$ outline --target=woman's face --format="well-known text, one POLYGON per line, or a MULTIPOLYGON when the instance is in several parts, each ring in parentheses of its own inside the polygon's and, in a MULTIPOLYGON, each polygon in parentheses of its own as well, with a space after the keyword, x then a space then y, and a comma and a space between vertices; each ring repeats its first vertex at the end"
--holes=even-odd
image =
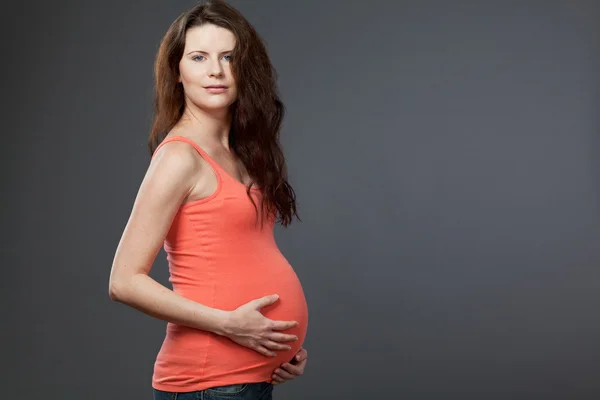
POLYGON ((179 63, 179 81, 183 86, 186 97, 198 107, 204 109, 217 109, 229 107, 237 98, 237 90, 231 68, 231 55, 236 43, 235 37, 232 32, 224 28, 210 24, 200 26, 189 29, 186 34, 186 41, 183 55, 179 63), (209 86, 224 86, 224 88, 213 88, 209 86))

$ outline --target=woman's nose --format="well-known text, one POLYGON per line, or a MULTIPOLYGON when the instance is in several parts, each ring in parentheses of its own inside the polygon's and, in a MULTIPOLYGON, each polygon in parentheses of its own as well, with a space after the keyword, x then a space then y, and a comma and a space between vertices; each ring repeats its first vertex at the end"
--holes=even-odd
POLYGON ((222 75, 223 71, 223 70, 219 62, 217 61, 212 61, 211 63, 210 61, 209 71, 209 75, 214 76, 218 76, 222 75))

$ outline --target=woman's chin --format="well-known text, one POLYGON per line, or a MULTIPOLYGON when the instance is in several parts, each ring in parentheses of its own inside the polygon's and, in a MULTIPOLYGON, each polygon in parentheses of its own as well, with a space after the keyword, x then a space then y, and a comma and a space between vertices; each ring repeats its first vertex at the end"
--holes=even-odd
POLYGON ((212 111, 217 111, 223 109, 227 109, 235 102, 228 99, 215 99, 211 101, 204 101, 200 103, 197 104, 199 108, 212 111))
POLYGON ((222 104, 209 104, 204 103, 200 104, 196 104, 196 105, 199 109, 209 113, 216 114, 220 112, 224 113, 224 114, 230 110, 230 106, 226 103, 222 104))

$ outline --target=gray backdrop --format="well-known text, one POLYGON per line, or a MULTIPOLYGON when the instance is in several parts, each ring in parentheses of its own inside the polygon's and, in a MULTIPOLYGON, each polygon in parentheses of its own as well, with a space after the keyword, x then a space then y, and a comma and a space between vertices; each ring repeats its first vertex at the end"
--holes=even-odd
MULTIPOLYGON (((279 75, 282 96, 287 106, 283 143, 303 222, 276 231, 278 243, 302 280, 310 309, 307 374, 275 389, 275 399, 600 399, 600 208, 600 149, 598 107, 600 103, 600 1, 458 1, 232 0, 264 37, 279 75)), ((158 44, 171 21, 194 1, 94 2, 80 1, 30 2, 4 9, 3 59, 4 81, 3 205, 2 398, 150 399, 153 361, 163 338, 165 324, 108 298, 108 278, 114 253, 148 162, 146 143, 152 107, 152 65, 158 44)), ((161 250, 151 276, 168 286, 165 254, 161 250)))

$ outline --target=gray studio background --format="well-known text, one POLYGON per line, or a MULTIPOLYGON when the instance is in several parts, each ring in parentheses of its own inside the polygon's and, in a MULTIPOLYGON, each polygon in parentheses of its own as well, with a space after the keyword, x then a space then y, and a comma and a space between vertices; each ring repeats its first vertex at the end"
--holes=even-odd
MULTIPOLYGON (((303 222, 276 231, 280 247, 300 276, 310 307, 307 374, 275 389, 275 399, 487 399, 600 399, 600 117, 600 3, 596 1, 320 1, 231 1, 247 16, 267 42, 288 111, 282 138, 303 222)), ((3 62, 4 66, 3 203, 2 398, 113 399, 150 399, 153 361, 163 339, 165 323, 108 299, 108 278, 114 253, 149 161, 146 145, 152 107, 152 66, 159 41, 173 19, 194 1, 94 2, 82 1, 30 2, 4 9, 3 62)), ((167 265, 161 250, 151 275, 168 286, 167 265)))

